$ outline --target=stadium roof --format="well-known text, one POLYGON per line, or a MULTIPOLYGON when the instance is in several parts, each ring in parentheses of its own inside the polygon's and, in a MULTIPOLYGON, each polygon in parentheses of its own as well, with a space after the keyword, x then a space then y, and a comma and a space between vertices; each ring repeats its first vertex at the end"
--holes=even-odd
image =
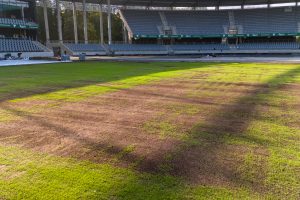
MULTIPOLYGON (((113 5, 134 6, 143 6, 164 7, 200 7, 221 6, 228 6, 249 5, 271 4, 282 3, 293 3, 297 1, 298 0, 111 0, 111 4, 113 5)), ((87 0, 87 2, 92 3, 99 3, 99 0, 87 0)), ((104 4, 106 4, 107 0, 101 0, 100 2, 104 4)), ((79 2, 82 0, 74 0, 79 2)))

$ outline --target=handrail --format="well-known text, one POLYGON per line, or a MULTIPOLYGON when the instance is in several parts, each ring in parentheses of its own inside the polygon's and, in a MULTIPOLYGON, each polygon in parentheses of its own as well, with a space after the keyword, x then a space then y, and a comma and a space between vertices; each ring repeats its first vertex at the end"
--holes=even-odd
POLYGON ((0 17, 0 19, 2 19, 15 20, 20 21, 28 23, 33 23, 38 24, 34 21, 29 19, 22 19, 12 18, 4 17, 0 17))
POLYGON ((24 40, 37 41, 32 39, 33 38, 25 38, 19 37, 21 38, 7 37, 0 37, 0 39, 5 39, 9 40, 7 39, 20 40, 24 40))

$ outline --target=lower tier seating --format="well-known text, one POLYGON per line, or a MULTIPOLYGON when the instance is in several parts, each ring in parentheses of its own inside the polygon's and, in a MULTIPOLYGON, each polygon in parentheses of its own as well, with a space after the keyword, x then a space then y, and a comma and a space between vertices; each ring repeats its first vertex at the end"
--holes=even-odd
POLYGON ((167 51, 167 50, 166 46, 162 45, 150 44, 113 44, 108 46, 111 51, 154 51, 152 52, 159 51, 167 51))
POLYGON ((180 45, 171 45, 171 49, 175 51, 199 51, 216 50, 229 50, 229 46, 224 44, 206 44, 188 45, 182 45, 178 44, 180 45))
POLYGON ((78 44, 68 43, 70 44, 66 44, 64 45, 72 51, 75 52, 82 52, 80 53, 89 52, 105 52, 105 48, 102 45, 98 44, 78 44))
POLYGON ((299 49, 300 48, 299 43, 293 42, 274 42, 272 43, 244 43, 237 45, 237 49, 244 50, 280 50, 297 49, 299 49))
POLYGON ((101 53, 106 54, 106 52, 126 54, 127 51, 129 55, 130 54, 152 54, 150 53, 157 54, 165 54, 169 52, 196 52, 196 51, 200 53, 209 51, 214 52, 214 51, 218 52, 222 51, 225 52, 244 50, 254 51, 255 50, 270 50, 268 51, 277 50, 295 50, 300 49, 300 43, 294 42, 270 42, 268 43, 243 43, 235 45, 221 44, 196 44, 192 45, 186 44, 166 45, 150 44, 114 44, 110 45, 90 44, 65 44, 69 49, 75 53, 90 53, 88 52, 101 53))
POLYGON ((28 39, 14 39, 0 38, 0 52, 2 53, 21 52, 43 52, 44 50, 34 42, 28 39))

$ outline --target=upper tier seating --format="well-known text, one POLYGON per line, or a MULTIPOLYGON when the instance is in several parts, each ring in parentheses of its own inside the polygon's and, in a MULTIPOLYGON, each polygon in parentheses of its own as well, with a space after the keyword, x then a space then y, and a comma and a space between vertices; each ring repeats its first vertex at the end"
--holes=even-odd
POLYGON ((197 11, 187 11, 189 12, 183 11, 168 11, 164 12, 168 22, 169 26, 175 26, 176 28, 177 34, 182 35, 197 35, 220 34, 224 34, 224 27, 229 26, 228 11, 218 11, 220 12, 204 11, 201 12, 197 11))
POLYGON ((41 48, 34 42, 28 39, 14 39, 0 38, 0 52, 4 53, 19 52, 42 52, 45 51, 41 48))
POLYGON ((6 18, 0 18, 0 24, 14 25, 27 26, 36 26, 34 27, 39 26, 36 23, 28 21, 18 19, 6 18))
POLYGON ((293 7, 291 11, 286 8, 259 9, 243 10, 234 11, 235 19, 235 24, 243 26, 243 33, 246 34, 269 33, 296 33, 300 31, 298 23, 300 23, 300 18, 295 15, 300 12, 300 9, 293 7))
POLYGON ((160 11, 122 10, 123 15, 134 35, 159 35, 159 31, 158 26, 162 26, 162 21, 158 12, 164 13, 168 26, 174 27, 176 31, 176 35, 213 35, 228 34, 228 29, 230 25, 229 19, 232 15, 231 23, 237 29, 239 34, 249 34, 272 33, 300 33, 300 7, 293 7, 289 8, 279 7, 281 8, 259 9, 251 9, 227 11, 226 10, 218 11, 160 11))
POLYGON ((105 48, 102 45, 98 44, 76 44, 68 43, 70 44, 65 44, 65 46, 69 48, 71 51, 76 52, 105 52, 105 48))
POLYGON ((158 26, 161 26, 162 24, 158 11, 153 11, 133 10, 125 10, 124 9, 123 14, 129 25, 134 34, 143 34, 152 35, 150 34, 158 35, 159 31, 158 26))

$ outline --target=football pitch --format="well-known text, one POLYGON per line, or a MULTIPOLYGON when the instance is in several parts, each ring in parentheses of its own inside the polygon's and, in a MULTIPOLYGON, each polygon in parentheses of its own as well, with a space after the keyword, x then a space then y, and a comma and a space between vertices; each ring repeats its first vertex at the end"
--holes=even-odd
POLYGON ((299 199, 300 179, 300 64, 243 63, 117 62, 80 62, 76 63, 50 64, 14 67, 0 67, 0 199, 109 199, 113 200, 126 199, 163 199, 178 200, 189 199, 299 199))

